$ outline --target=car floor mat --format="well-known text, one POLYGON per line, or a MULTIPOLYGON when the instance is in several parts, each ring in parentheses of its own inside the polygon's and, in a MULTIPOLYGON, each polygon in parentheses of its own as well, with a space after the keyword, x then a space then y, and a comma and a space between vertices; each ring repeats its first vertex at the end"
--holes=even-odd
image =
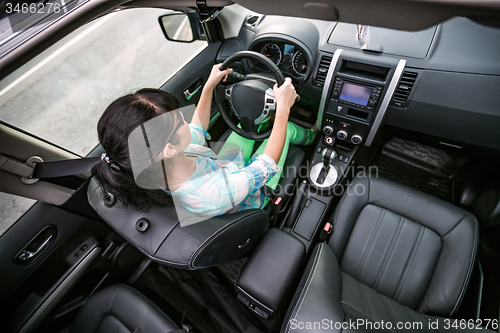
POLYGON ((453 177, 467 161, 466 157, 450 154, 442 150, 420 144, 412 141, 393 138, 384 144, 381 155, 376 164, 378 175, 403 184, 434 196, 452 203, 454 202, 452 187, 453 177))
POLYGON ((176 284, 192 301, 206 309, 210 317, 211 322, 216 328, 218 332, 223 332, 231 333, 235 332, 256 333, 263 333, 263 330, 254 325, 259 323, 252 319, 238 302, 235 297, 228 293, 225 287, 219 282, 217 278, 209 269, 205 269, 193 271, 180 270, 168 267, 160 266, 159 271, 176 284))
POLYGON ((195 332, 210 333, 220 332, 220 330, 216 329, 209 320, 209 316, 206 310, 199 306, 183 293, 174 282, 170 280, 156 268, 147 268, 141 275, 137 282, 132 286, 142 293, 165 312, 180 328, 183 323, 193 327, 195 332))

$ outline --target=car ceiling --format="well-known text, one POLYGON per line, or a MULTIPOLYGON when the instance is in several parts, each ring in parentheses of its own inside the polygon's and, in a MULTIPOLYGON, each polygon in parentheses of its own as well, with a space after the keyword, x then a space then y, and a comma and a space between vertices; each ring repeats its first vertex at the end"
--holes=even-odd
MULTIPOLYGON (((432 26, 458 15, 464 15, 478 22, 491 25, 500 26, 500 0, 348 0, 336 0, 312 2, 305 0, 238 0, 234 1, 224 0, 207 0, 207 5, 213 7, 221 7, 236 3, 258 13, 311 18, 324 20, 363 24, 403 30, 421 30, 432 26)), ((77 13, 62 19, 10 52, 0 59, 0 80, 18 68, 57 41, 92 19, 118 6, 129 7, 147 6, 161 8, 183 8, 196 6, 196 0, 134 0, 130 1, 116 0, 91 0, 77 13)))
POLYGON ((251 10, 260 13, 287 16, 304 17, 308 18, 370 25, 401 30, 407 30, 414 31, 428 28, 455 16, 466 16, 481 23, 500 26, 500 1, 496 0, 487 1, 483 0, 390 0, 332 0, 328 1, 288 0, 236 0, 237 3, 251 10))

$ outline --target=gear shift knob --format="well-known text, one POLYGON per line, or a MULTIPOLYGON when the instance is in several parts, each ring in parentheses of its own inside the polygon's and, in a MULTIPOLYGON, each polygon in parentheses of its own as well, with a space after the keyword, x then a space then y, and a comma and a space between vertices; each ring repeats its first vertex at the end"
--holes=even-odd
POLYGON ((330 161, 334 160, 336 158, 337 154, 338 153, 334 150, 330 148, 324 148, 321 154, 324 166, 327 167, 330 165, 330 161))

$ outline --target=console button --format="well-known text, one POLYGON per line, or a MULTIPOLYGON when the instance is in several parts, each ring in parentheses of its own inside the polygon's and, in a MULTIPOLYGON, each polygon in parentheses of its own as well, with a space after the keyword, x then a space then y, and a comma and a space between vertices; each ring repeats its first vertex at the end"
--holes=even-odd
POLYGON ((355 144, 360 144, 363 140, 362 136, 358 135, 360 134, 356 134, 351 137, 351 142, 355 144))
POLYGON ((375 101, 374 100, 370 100, 368 103, 368 106, 372 107, 375 106, 375 101))
POLYGON ((341 130, 337 132, 337 138, 340 138, 338 139, 342 140, 346 139, 348 135, 346 131, 341 130))
POLYGON ((343 162, 347 164, 348 162, 349 164, 349 156, 345 156, 343 160, 343 162))
POLYGON ((343 153, 342 155, 341 153, 338 157, 338 160, 343 161, 344 157, 343 153))
POLYGON ((328 135, 328 136, 332 134, 334 130, 333 129, 331 126, 326 126, 323 128, 323 132, 327 135, 328 135))
POLYGON ((347 123, 343 122, 339 122, 339 126, 341 126, 341 127, 346 129, 350 129, 352 128, 352 124, 347 123))

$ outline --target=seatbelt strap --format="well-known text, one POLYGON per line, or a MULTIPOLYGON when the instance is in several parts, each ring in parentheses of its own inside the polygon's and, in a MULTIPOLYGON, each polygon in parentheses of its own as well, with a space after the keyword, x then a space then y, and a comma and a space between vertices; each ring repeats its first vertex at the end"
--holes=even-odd
POLYGON ((86 158, 56 161, 37 163, 35 169, 31 178, 38 179, 42 179, 60 177, 89 173, 94 165, 100 161, 100 157, 92 157, 90 158, 86 158))

